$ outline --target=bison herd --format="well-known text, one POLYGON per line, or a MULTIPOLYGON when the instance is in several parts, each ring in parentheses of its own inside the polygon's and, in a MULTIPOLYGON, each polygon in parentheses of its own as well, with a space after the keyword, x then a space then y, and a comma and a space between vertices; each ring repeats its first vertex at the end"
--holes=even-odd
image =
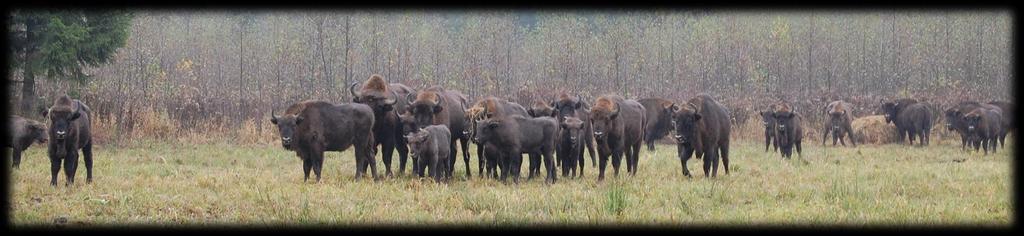
MULTIPOLYGON (((555 183, 561 167, 561 176, 570 178, 583 177, 588 152, 593 167, 598 167, 597 179, 603 181, 609 158, 616 177, 624 158, 627 172, 631 177, 638 172, 639 154, 642 144, 653 152, 654 142, 670 134, 676 145, 683 176, 692 176, 685 164, 692 156, 702 160, 705 177, 717 177, 719 162, 729 174, 730 131, 737 121, 732 112, 709 95, 701 94, 680 102, 662 98, 629 99, 618 95, 604 95, 591 100, 565 92, 549 101, 539 100, 527 107, 495 97, 485 97, 473 103, 461 92, 434 86, 419 90, 397 83, 388 83, 379 75, 372 75, 364 82, 351 84, 352 103, 309 100, 291 104, 280 116, 271 111, 270 122, 278 127, 282 147, 295 153, 303 162, 304 182, 312 171, 320 182, 325 151, 343 151, 353 147, 356 160, 356 180, 365 175, 368 168, 373 179, 380 180, 375 159, 379 146, 386 176, 392 176, 391 155, 397 150, 399 158, 398 174, 403 174, 408 157, 412 157, 411 175, 445 181, 452 179, 460 148, 467 178, 472 177, 467 144, 471 141, 477 144, 478 172, 480 176, 518 183, 524 154, 529 156, 527 180, 540 175, 543 166, 545 183, 555 183)), ((899 144, 905 139, 922 146, 929 144, 932 127, 942 117, 948 130, 959 133, 963 149, 973 146, 975 151, 993 152, 1004 144, 1007 133, 1015 129, 1012 103, 1000 101, 985 102, 963 101, 940 112, 934 105, 910 98, 879 102, 886 122, 895 125, 899 144)), ((43 123, 16 116, 10 116, 7 146, 13 148, 13 168, 19 168, 22 152, 33 143, 47 143, 51 166, 51 185, 56 185, 58 173, 63 165, 67 185, 73 184, 78 162, 78 150, 82 151, 88 182, 92 181, 92 147, 89 106, 65 96, 58 97, 51 107, 41 113, 49 121, 48 128, 43 123)), ((785 158, 791 158, 794 149, 801 156, 805 122, 798 108, 786 102, 779 102, 759 111, 765 130, 765 152, 771 146, 785 158)), ((825 115, 822 145, 831 134, 833 145, 857 145, 852 127, 854 106, 846 101, 832 101, 821 110, 825 115)))

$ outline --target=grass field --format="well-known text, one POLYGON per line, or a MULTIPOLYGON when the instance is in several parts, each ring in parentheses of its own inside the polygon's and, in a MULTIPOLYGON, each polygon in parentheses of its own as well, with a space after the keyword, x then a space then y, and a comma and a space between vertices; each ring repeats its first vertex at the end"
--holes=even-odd
MULTIPOLYGON (((957 225, 1007 226, 1012 223, 1012 141, 1006 147, 994 155, 960 152, 959 143, 948 142, 923 148, 892 145, 828 148, 806 143, 802 159, 783 160, 777 153, 764 152, 762 144, 751 141, 733 143, 730 175, 712 179, 703 178, 700 160, 692 159, 688 168, 699 175, 689 179, 682 176, 674 146, 660 145, 656 153, 642 150, 638 176, 628 177, 623 164, 619 178, 609 175, 605 182, 596 182, 596 170, 588 160, 585 179, 561 179, 550 187, 540 177, 516 186, 478 177, 475 153, 472 159, 473 179, 466 180, 463 162, 456 164, 456 180, 447 185, 402 176, 375 182, 368 179, 354 181, 355 162, 351 151, 327 154, 321 184, 302 183, 301 160, 279 146, 198 145, 142 142, 124 148, 95 147, 95 182, 86 185, 84 165, 80 165, 76 185, 66 188, 61 172, 58 187, 49 186, 49 166, 44 147, 33 146, 24 157, 21 168, 11 173, 11 225, 76 226, 122 224, 168 225, 244 224, 353 225, 378 224, 426 225, 467 224, 488 226, 514 224, 574 225, 645 224, 666 225, 957 225)), ((380 174, 384 164, 377 158, 380 174)))

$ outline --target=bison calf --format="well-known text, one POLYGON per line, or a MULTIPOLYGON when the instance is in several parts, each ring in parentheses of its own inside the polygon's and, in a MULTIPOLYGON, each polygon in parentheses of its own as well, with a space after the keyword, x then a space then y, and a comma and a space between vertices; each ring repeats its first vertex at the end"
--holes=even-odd
POLYGON ((502 169, 501 180, 506 181, 508 176, 512 174, 513 182, 518 183, 519 174, 522 164, 522 153, 528 153, 535 156, 543 156, 544 165, 547 172, 546 183, 553 183, 557 180, 554 171, 553 153, 555 149, 555 137, 558 130, 558 122, 553 118, 549 117, 529 118, 516 115, 505 117, 495 117, 479 121, 477 125, 475 140, 480 143, 488 144, 499 149, 500 155, 504 160, 498 160, 505 163, 506 168, 502 169))
POLYGON ((48 136, 46 132, 46 128, 44 124, 40 122, 23 118, 19 116, 11 115, 8 122, 8 142, 5 142, 5 147, 13 148, 12 153, 13 162, 12 166, 14 169, 18 169, 21 161, 22 152, 31 146, 32 144, 37 142, 41 144, 48 142, 48 136))
POLYGON ((325 151, 335 151, 342 152, 350 147, 354 147, 356 160, 356 179, 360 179, 366 172, 366 166, 370 167, 373 179, 378 180, 376 164, 374 160, 374 142, 373 138, 374 112, 369 106, 357 103, 334 104, 329 102, 309 100, 297 103, 290 106, 282 116, 271 114, 271 122, 277 126, 281 136, 282 145, 285 149, 294 151, 303 162, 304 182, 309 178, 310 169, 316 173, 316 183, 321 180, 321 172, 325 151))
POLYGON ((561 160, 562 176, 566 177, 570 175, 575 178, 577 174, 577 163, 580 174, 582 178, 582 169, 584 165, 583 159, 581 155, 584 147, 584 136, 583 134, 584 122, 577 118, 573 117, 568 117, 560 123, 560 129, 557 137, 557 155, 560 162, 561 160))
POLYGON ((58 98, 50 108, 42 114, 50 119, 50 130, 48 136, 53 138, 48 147, 48 154, 51 161, 51 185, 57 185, 57 175, 61 168, 62 161, 67 181, 66 185, 73 185, 78 162, 78 150, 81 149, 87 173, 87 183, 92 182, 92 152, 90 112, 90 108, 77 99, 73 100, 66 95, 58 98))
POLYGON ((778 151, 778 142, 776 138, 777 126, 776 120, 774 116, 775 104, 769 106, 769 109, 765 111, 760 111, 759 114, 762 118, 762 122, 765 128, 765 151, 768 151, 770 145, 774 151, 778 151))
POLYGON ((418 159, 417 168, 413 170, 418 176, 423 177, 425 173, 425 169, 429 166, 429 174, 436 181, 441 181, 441 177, 448 177, 448 164, 449 151, 448 147, 451 140, 451 135, 446 126, 440 125, 432 125, 425 128, 421 128, 419 131, 413 132, 405 136, 409 144, 411 153, 414 158, 418 159))

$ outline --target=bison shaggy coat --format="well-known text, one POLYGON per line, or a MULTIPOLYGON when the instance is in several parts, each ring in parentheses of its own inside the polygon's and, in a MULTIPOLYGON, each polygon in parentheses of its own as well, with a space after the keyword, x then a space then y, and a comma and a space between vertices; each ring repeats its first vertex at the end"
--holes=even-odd
POLYGON ((730 173, 728 157, 729 148, 730 118, 725 107, 713 100, 710 96, 702 94, 688 100, 685 105, 673 105, 673 125, 676 133, 677 147, 683 173, 687 178, 691 175, 685 163, 694 155, 699 159, 703 157, 703 168, 706 177, 713 177, 717 176, 719 158, 721 158, 726 174, 730 173))
POLYGON ((664 137, 670 133, 672 129, 671 122, 671 115, 673 102, 662 98, 647 98, 638 100, 639 103, 643 105, 646 111, 646 120, 645 135, 644 139, 649 151, 655 151, 655 141, 664 137))
POLYGON ((1003 133, 1002 120, 1002 115, 999 109, 991 109, 983 107, 979 107, 964 115, 963 119, 967 126, 967 137, 972 143, 976 152, 981 146, 987 156, 988 151, 991 147, 993 154, 996 150, 998 138, 1003 133))
POLYGON ((908 137, 911 145, 916 137, 920 137, 919 145, 926 145, 930 142, 929 138, 933 120, 932 109, 925 104, 912 99, 901 99, 894 102, 883 102, 882 106, 886 119, 886 123, 893 123, 897 128, 898 143, 903 143, 903 137, 908 137))
POLYGON ((405 136, 408 141, 411 152, 418 160, 417 167, 413 172, 420 177, 424 177, 425 169, 429 167, 429 174, 435 181, 440 182, 442 177, 449 177, 446 173, 448 170, 447 159, 449 156, 449 144, 451 135, 446 126, 440 125, 432 125, 411 133, 405 136))
POLYGON ((488 144, 498 148, 505 160, 501 160, 507 168, 502 169, 501 180, 506 181, 511 174, 514 183, 518 183, 522 162, 522 153, 538 156, 542 156, 546 170, 545 183, 554 183, 556 179, 553 157, 555 149, 558 124, 554 118, 548 117, 531 118, 515 115, 504 117, 494 117, 478 122, 474 139, 479 143, 488 144))
POLYGON ((798 155, 802 155, 802 150, 801 145, 803 136, 802 117, 797 112, 790 110, 787 105, 782 105, 780 109, 773 114, 773 115, 777 121, 777 138, 781 153, 784 158, 791 158, 794 146, 796 148, 798 155))
POLYGON ((453 90, 447 90, 438 86, 433 86, 418 92, 411 93, 408 95, 408 103, 407 111, 411 116, 416 126, 411 130, 418 130, 418 127, 425 127, 431 125, 446 125, 449 129, 452 135, 452 141, 450 145, 450 157, 449 162, 450 176, 454 171, 454 167, 458 151, 455 140, 458 140, 462 150, 463 159, 466 166, 466 173, 467 177, 471 177, 471 169, 469 165, 469 159, 468 146, 469 138, 463 132, 469 124, 465 119, 465 111, 468 107, 468 102, 466 97, 457 91, 453 90))
POLYGON ((356 168, 355 178, 360 179, 369 165, 373 179, 378 180, 373 148, 374 143, 373 128, 375 118, 372 108, 364 104, 354 103, 335 104, 324 101, 307 100, 289 106, 284 114, 280 116, 271 114, 271 122, 277 126, 281 137, 282 145, 285 149, 295 151, 297 155, 303 162, 304 183, 309 177, 310 169, 316 174, 316 182, 320 182, 325 150, 341 152, 351 147, 355 148, 356 168))
MULTIPOLYGON (((518 104, 494 97, 488 97, 476 102, 472 107, 466 110, 466 120, 470 123, 463 132, 466 137, 474 137, 476 129, 477 123, 482 120, 493 117, 504 117, 512 115, 528 116, 527 110, 518 104)), ((497 151, 499 150, 492 145, 478 143, 473 138, 473 142, 477 144, 477 151, 479 162, 479 172, 483 178, 485 175, 489 175, 493 178, 497 178, 497 168, 505 168, 503 163, 499 162, 499 156, 503 154, 497 151)))
POLYGON ((626 157, 627 172, 632 176, 636 174, 640 148, 641 147, 647 120, 645 106, 634 100, 628 100, 616 95, 605 95, 597 99, 591 109, 591 121, 599 155, 600 165, 598 180, 603 180, 605 169, 610 155, 615 174, 617 177, 620 163, 624 153, 626 157))
POLYGON ((77 99, 73 100, 66 95, 58 98, 50 108, 42 114, 50 120, 50 128, 48 136, 52 138, 48 146, 48 153, 51 163, 51 185, 57 185, 57 176, 63 162, 66 179, 69 186, 73 184, 78 162, 78 150, 81 149, 87 173, 87 183, 92 183, 92 153, 91 124, 90 120, 91 112, 88 106, 77 99))

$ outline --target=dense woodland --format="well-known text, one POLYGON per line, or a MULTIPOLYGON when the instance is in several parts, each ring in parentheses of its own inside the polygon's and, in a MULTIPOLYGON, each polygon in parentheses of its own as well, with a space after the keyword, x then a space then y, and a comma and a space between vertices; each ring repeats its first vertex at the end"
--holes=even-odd
MULTIPOLYGON (((668 11, 367 11, 179 11, 135 11, 127 44, 119 49, 109 64, 86 68, 87 79, 37 78, 39 107, 48 106, 56 96, 65 92, 88 103, 96 114, 116 123, 117 133, 128 133, 140 117, 156 115, 174 123, 179 132, 203 132, 198 124, 211 123, 233 128, 247 122, 265 126, 272 108, 279 113, 289 104, 310 98, 349 102, 348 85, 375 73, 417 89, 438 85, 463 92, 472 99, 492 95, 527 105, 538 99, 551 100, 560 89, 591 99, 610 92, 630 98, 660 97, 680 101, 702 92, 711 95, 738 112, 762 109, 773 100, 794 103, 814 127, 827 100, 844 99, 860 106, 858 117, 876 112, 879 99, 914 97, 943 106, 962 100, 1010 100, 1013 71, 1011 17, 1008 11, 668 11)), ((18 88, 22 73, 11 71, 11 108, 21 97, 18 88)))

